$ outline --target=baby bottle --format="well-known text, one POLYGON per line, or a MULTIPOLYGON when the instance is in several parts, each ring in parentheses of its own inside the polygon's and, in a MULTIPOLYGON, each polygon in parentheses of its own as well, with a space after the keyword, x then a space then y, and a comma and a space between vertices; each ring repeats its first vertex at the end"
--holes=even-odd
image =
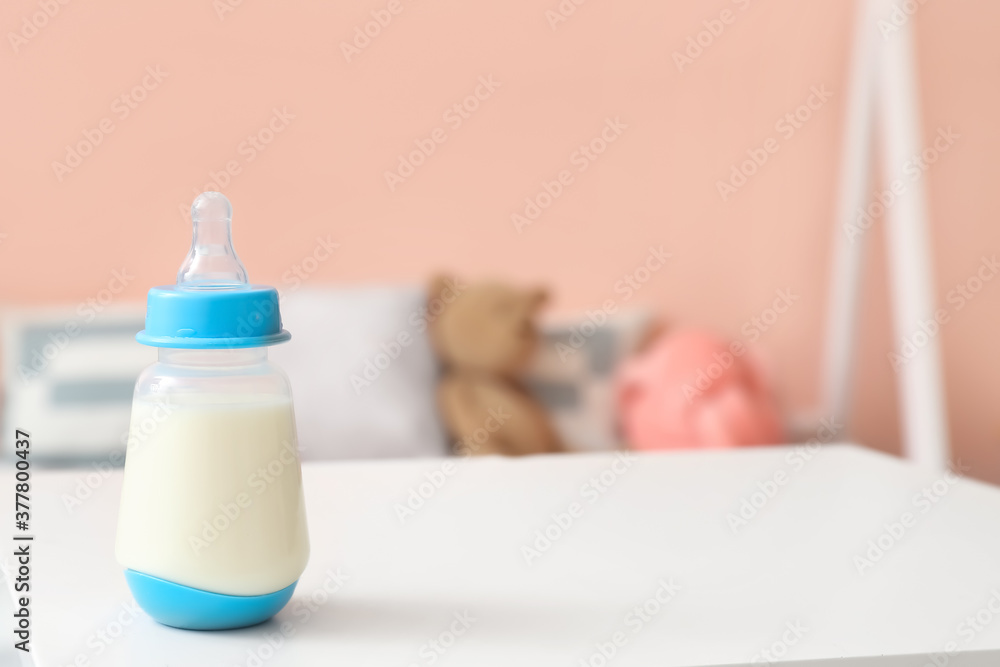
POLYGON ((117 534, 116 555, 137 603, 154 619, 166 625, 190 629, 226 629, 256 624, 271 617, 287 604, 308 559, 309 547, 290 385, 284 373, 268 361, 267 346, 287 341, 291 335, 282 329, 277 291, 272 287, 248 284, 247 274, 231 243, 231 204, 220 192, 205 192, 192 204, 193 242, 178 273, 177 284, 152 288, 148 294, 145 329, 136 336, 140 343, 158 348, 158 361, 143 371, 135 386, 117 534))

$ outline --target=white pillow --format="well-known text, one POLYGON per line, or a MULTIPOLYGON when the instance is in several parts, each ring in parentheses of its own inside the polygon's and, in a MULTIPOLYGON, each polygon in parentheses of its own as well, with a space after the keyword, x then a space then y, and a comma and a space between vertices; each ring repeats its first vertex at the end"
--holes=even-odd
POLYGON ((281 303, 283 325, 292 335, 291 341, 271 348, 271 358, 288 373, 292 386, 300 445, 304 459, 322 459, 439 456, 447 454, 446 440, 434 397, 439 369, 426 332, 426 291, 418 287, 341 287, 320 289, 303 289, 287 295, 281 303))

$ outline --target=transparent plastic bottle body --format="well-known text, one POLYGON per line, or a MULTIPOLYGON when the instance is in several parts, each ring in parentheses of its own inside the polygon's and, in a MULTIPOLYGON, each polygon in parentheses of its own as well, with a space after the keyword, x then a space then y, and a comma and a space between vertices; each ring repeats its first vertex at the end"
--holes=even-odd
POLYGON ((271 594, 296 582, 306 565, 309 550, 299 457, 290 385, 284 373, 267 359, 267 347, 235 349, 159 349, 159 361, 143 371, 136 384, 126 457, 116 552, 117 560, 126 568, 181 585, 220 594, 243 596, 271 594))

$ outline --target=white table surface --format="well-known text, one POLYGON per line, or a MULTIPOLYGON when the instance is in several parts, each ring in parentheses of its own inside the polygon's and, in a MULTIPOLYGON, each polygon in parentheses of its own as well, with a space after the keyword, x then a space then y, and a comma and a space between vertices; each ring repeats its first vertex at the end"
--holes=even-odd
MULTIPOLYGON (((962 651, 938 667, 995 667, 1000 664, 1000 612, 1000 594, 1000 490, 964 479, 952 485, 898 460, 852 446, 828 447, 798 470, 789 462, 790 448, 641 455, 592 504, 582 486, 611 467, 615 455, 546 456, 521 459, 458 459, 456 472, 402 525, 395 509, 443 460, 307 464, 303 470, 313 555, 291 603, 274 619, 257 627, 225 632, 192 632, 163 627, 136 611, 113 549, 121 476, 115 472, 70 514, 60 496, 73 493, 84 473, 35 471, 33 478, 34 660, 37 665, 177 666, 450 665, 499 666, 660 665, 668 667, 767 664, 762 653, 777 642, 775 664, 824 667, 922 667, 952 642, 962 651), (580 503, 580 517, 529 566, 520 548, 572 503, 580 503), (755 518, 735 534, 726 517, 779 470, 789 476, 755 518), (906 511, 916 520, 879 561, 860 575, 854 558, 906 511), (662 579, 680 586, 675 596, 640 624, 629 611, 654 597, 662 579), (936 481, 947 491, 925 512, 912 497, 936 481), (612 658, 602 662, 598 646, 614 639, 625 639, 612 658), (461 636, 450 636, 456 614, 475 620, 461 636), (438 639, 449 647, 436 651, 429 642, 438 639), (347 577, 339 585, 329 577, 336 572, 347 577), (975 631, 965 620, 980 614, 975 631)), ((10 470, 4 469, 1 490, 11 489, 10 470)))

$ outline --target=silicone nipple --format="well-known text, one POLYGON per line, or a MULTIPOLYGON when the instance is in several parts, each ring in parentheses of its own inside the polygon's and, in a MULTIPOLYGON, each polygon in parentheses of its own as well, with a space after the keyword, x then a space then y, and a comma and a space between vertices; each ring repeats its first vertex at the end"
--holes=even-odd
POLYGON ((247 271, 232 246, 231 227, 232 208, 228 199, 221 192, 203 192, 194 201, 191 208, 191 216, 193 224, 193 234, 191 248, 177 274, 177 285, 190 288, 218 289, 237 287, 248 283, 247 271))

